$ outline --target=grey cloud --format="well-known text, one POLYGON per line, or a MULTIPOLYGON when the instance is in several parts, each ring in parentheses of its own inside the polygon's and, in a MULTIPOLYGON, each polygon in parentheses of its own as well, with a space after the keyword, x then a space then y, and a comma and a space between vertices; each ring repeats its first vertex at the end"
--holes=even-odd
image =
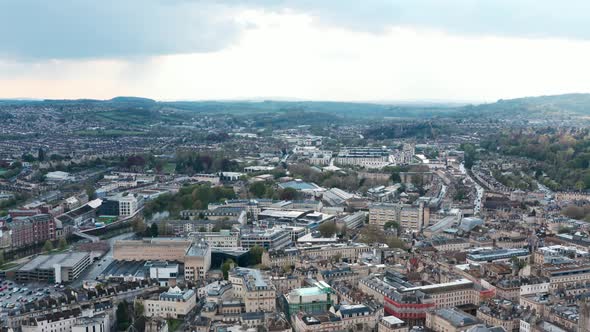
POLYGON ((213 51, 223 49, 236 40, 244 27, 233 21, 234 14, 241 9, 258 9, 273 11, 288 9, 313 15, 319 23, 360 31, 379 33, 390 27, 403 26, 438 29, 460 35, 493 35, 497 36, 590 39, 590 0, 571 0, 563 2, 544 0, 249 0, 74 0, 7 0, 0 2, 0 57, 13 57, 17 59, 88 58, 136 56, 213 51))
MULTIPOLYGON (((408 26, 438 29, 461 35, 493 35, 498 36, 590 39, 590 0, 572 0, 559 2, 551 0, 281 0, 277 1, 265 0, 255 0, 261 7, 282 8, 288 7, 315 15, 319 21, 328 24, 337 25, 357 30, 379 32, 391 26, 408 26)), ((229 3, 237 4, 241 1, 225 0, 229 3)))
POLYGON ((205 2, 194 3, 181 1, 133 0, 58 0, 54 1, 36 0, 19 0, 17 1, 1 1, 0 6, 0 55, 6 58, 29 59, 99 58, 104 57, 137 56, 194 52, 207 52, 222 49, 235 40, 241 28, 232 20, 232 15, 227 12, 228 8, 205 2))

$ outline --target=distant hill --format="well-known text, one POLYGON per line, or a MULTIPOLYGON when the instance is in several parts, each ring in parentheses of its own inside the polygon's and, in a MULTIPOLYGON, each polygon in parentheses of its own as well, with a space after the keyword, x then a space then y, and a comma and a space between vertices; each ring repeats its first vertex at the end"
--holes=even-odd
POLYGON ((156 101, 152 99, 140 97, 126 96, 119 96, 113 98, 109 100, 110 102, 123 103, 146 103, 151 104, 156 103, 156 101))
POLYGON ((480 115, 512 116, 516 115, 530 117, 554 115, 567 116, 590 116, 590 94, 574 93, 572 94, 552 95, 548 96, 528 97, 513 99, 499 100, 495 103, 467 106, 460 110, 480 115))
POLYGON ((84 99, 68 100, 0 100, 0 105, 31 103, 42 103, 56 105, 105 105, 115 110, 136 110, 134 116, 149 119, 155 116, 162 120, 173 115, 191 116, 192 113, 246 115, 265 113, 292 119, 294 115, 285 116, 286 113, 302 112, 318 116, 322 114, 351 120, 361 119, 405 118, 410 119, 456 117, 481 117, 493 119, 511 119, 517 117, 523 119, 543 119, 549 117, 590 117, 590 94, 575 93, 569 94, 499 100, 495 103, 467 105, 445 102, 426 102, 374 103, 315 101, 283 101, 275 100, 253 101, 156 101, 152 99, 132 96, 120 96, 107 100, 84 99), (140 117, 137 110, 145 110, 140 117))
POLYGON ((269 100, 267 101, 189 101, 167 102, 159 103, 170 107, 204 113, 231 113, 235 114, 287 112, 290 111, 304 111, 333 114, 346 117, 358 118, 369 117, 407 117, 411 118, 418 117, 443 115, 455 109, 448 106, 429 103, 424 105, 418 104, 389 104, 342 102, 316 101, 277 101, 269 100))

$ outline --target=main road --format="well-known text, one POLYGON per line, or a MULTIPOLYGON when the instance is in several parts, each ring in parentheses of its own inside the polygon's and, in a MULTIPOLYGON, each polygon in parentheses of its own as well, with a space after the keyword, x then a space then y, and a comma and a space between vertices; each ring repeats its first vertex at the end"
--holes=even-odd
POLYGON ((474 201, 474 215, 479 215, 481 210, 482 204, 483 196, 485 192, 483 187, 472 178, 466 168, 465 168, 463 163, 461 163, 460 168, 461 173, 463 174, 469 179, 473 182, 476 188, 477 195, 474 201))

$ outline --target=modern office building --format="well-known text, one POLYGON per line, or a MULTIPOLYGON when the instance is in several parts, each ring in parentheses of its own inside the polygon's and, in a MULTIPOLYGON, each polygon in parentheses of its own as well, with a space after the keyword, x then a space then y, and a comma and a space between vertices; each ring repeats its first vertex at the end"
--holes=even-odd
POLYGON ((426 227, 427 227, 430 221, 430 209, 424 201, 419 201, 416 205, 402 204, 378 203, 369 205, 369 224, 383 226, 389 222, 394 222, 400 225, 403 230, 414 232, 419 232, 426 227))
POLYGON ((354 229, 362 227, 365 223, 366 217, 367 216, 366 212, 360 211, 357 212, 352 214, 350 214, 336 220, 336 223, 342 227, 344 227, 344 226, 348 229, 354 229))
POLYGON ((119 205, 119 216, 123 217, 127 217, 133 215, 141 206, 143 202, 143 197, 129 194, 127 195, 123 195, 118 197, 119 205))
POLYGON ((257 245, 267 250, 278 250, 290 246, 292 243, 290 232, 285 229, 276 227, 271 229, 255 230, 243 233, 240 238, 241 246, 248 249, 257 245))
POLYGON ((184 273, 186 280, 192 280, 205 279, 206 275, 209 270, 211 266, 211 248, 208 244, 203 241, 198 241, 191 245, 191 246, 184 257, 184 267, 185 265, 184 273))

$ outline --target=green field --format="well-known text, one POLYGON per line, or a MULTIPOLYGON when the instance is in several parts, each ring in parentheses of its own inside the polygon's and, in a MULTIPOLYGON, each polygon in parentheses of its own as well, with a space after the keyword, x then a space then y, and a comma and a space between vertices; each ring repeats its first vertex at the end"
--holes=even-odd
POLYGON ((97 220, 98 222, 102 222, 106 225, 110 224, 116 221, 117 221, 118 217, 114 216, 99 216, 97 220))
POLYGON ((175 122, 184 120, 191 115, 190 113, 182 112, 174 112, 160 113, 160 112, 148 109, 122 109, 116 110, 95 113, 93 117, 98 120, 105 122, 128 125, 143 126, 158 122, 175 122))

